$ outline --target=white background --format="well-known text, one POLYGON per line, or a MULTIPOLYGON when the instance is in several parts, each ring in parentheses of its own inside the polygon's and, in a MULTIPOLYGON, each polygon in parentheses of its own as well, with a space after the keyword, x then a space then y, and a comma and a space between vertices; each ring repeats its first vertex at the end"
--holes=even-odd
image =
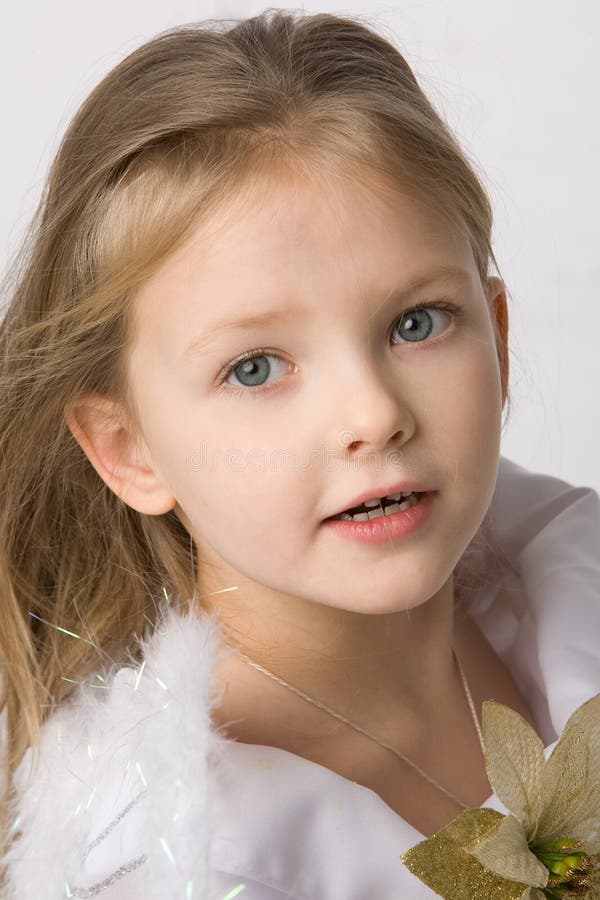
MULTIPOLYGON (((510 294, 512 414, 503 439, 502 453, 525 467, 600 489, 599 437, 600 340, 599 263, 600 55, 597 48, 600 18, 598 0, 502 0, 501 4, 471 0, 400 2, 391 4, 273 4, 279 7, 363 15, 403 52, 430 98, 452 126, 483 177, 496 209, 495 252, 510 294)), ((244 18, 269 7, 250 2, 174 2, 170 0, 105 0, 101 3, 83 3, 79 0, 30 0, 21 4, 0 0, 0 84, 2 148, 0 226, 0 266, 3 270, 37 202, 50 160, 73 112, 103 75, 134 48, 167 27, 205 18, 244 18)))

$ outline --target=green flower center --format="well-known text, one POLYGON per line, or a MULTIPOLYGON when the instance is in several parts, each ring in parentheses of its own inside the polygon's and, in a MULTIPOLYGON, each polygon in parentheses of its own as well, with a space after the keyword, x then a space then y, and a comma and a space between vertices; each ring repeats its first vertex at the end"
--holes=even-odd
POLYGON ((530 849, 546 867, 550 873, 547 886, 540 890, 549 898, 562 898, 586 896, 592 891, 591 875, 600 868, 600 856, 587 854, 581 850, 582 842, 570 839, 561 839, 532 845, 530 849))

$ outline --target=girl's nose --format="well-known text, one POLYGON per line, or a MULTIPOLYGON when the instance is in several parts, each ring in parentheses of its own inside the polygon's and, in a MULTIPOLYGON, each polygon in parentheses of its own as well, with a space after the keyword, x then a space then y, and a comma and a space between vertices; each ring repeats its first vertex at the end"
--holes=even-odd
POLYGON ((357 370, 356 363, 351 377, 338 371, 333 380, 337 389, 330 394, 330 401, 325 407, 330 411, 329 422, 326 428, 327 446, 332 454, 342 454, 347 450, 357 453, 395 449, 407 442, 415 431, 415 420, 398 381, 394 382, 393 377, 389 372, 384 372, 368 361, 357 370))

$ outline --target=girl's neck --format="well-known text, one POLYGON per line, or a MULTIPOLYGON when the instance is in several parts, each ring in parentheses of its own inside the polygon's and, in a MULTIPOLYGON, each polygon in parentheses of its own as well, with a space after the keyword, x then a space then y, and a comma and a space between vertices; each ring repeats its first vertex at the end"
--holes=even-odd
MULTIPOLYGON (((251 591, 245 589, 215 596, 228 598, 218 608, 225 643, 237 647, 252 660, 287 682, 369 730, 374 723, 394 720, 402 723, 403 733, 417 740, 426 723, 448 704, 449 693, 460 702, 462 686, 453 655, 454 637, 454 608, 453 587, 451 578, 437 594, 421 606, 392 614, 366 615, 314 604, 304 607, 310 618, 294 616, 303 606, 292 603, 270 609, 268 593, 253 602, 251 591)), ((269 709, 279 711, 271 716, 274 723, 281 715, 304 735, 323 735, 340 723, 328 714, 257 670, 236 654, 217 667, 216 676, 227 684, 229 699, 221 712, 223 718, 255 714, 262 708, 260 718, 264 723, 269 709), (240 703, 232 701, 234 692, 240 703)), ((209 606, 201 596, 202 607, 209 606)))

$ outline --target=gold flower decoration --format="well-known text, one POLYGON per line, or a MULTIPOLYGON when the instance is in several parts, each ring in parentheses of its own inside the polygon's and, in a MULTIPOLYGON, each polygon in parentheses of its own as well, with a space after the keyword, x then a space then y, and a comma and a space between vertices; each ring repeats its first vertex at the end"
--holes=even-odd
POLYGON ((402 854, 401 859, 411 872, 446 900, 538 900, 585 897, 589 900, 600 900, 600 693, 574 710, 550 756, 546 761, 543 742, 526 720, 514 710, 493 700, 483 702, 482 723, 486 769, 490 785, 511 815, 505 815, 490 808, 466 809, 447 826, 402 854))

